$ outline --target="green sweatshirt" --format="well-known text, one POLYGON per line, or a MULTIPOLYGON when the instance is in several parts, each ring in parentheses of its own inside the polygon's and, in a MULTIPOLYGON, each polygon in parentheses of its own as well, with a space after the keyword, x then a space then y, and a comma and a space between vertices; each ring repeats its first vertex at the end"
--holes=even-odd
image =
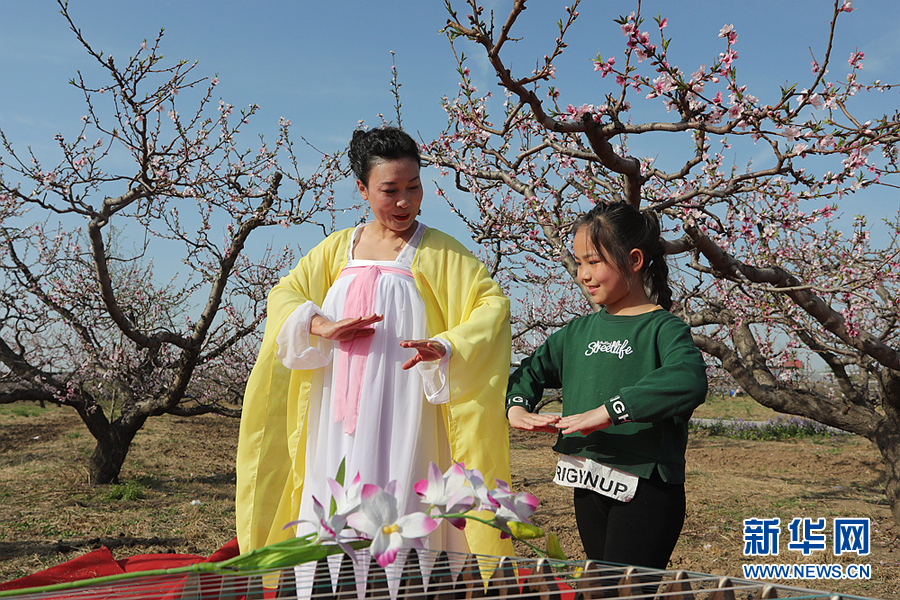
POLYGON ((562 388, 564 415, 578 414, 605 404, 613 421, 612 427, 586 435, 578 433, 559 436, 553 450, 563 454, 585 457, 647 479, 657 469, 664 482, 683 483, 685 476, 685 454, 689 420, 693 409, 704 401, 707 391, 706 366, 686 324, 668 311, 658 310, 634 316, 609 315, 604 308, 599 312, 575 319, 550 336, 510 377, 507 395, 507 409, 518 404, 532 413, 546 388, 562 388))

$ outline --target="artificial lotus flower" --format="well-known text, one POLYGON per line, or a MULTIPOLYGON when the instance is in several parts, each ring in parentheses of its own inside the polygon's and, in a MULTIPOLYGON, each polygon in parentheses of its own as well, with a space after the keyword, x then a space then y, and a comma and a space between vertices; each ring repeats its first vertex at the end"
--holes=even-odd
POLYGON ((349 485, 343 486, 339 481, 329 478, 327 481, 332 493, 332 513, 337 514, 348 515, 354 512, 359 508, 361 501, 361 494, 362 486, 360 474, 358 472, 349 485))
MULTIPOLYGON (((347 524, 347 515, 340 513, 334 513, 327 516, 324 507, 316 498, 313 498, 313 508, 317 518, 315 521, 308 521, 316 527, 316 543, 331 542, 336 544, 348 555, 355 561, 355 553, 348 541, 340 536, 341 532, 344 531, 347 524)), ((289 522, 285 527, 286 528, 299 524, 301 520, 289 522)))
POLYGON ((347 516, 339 513, 326 516, 324 506, 315 498, 313 498, 313 508, 316 515, 316 520, 298 520, 292 521, 285 525, 284 529, 297 525, 302 522, 308 522, 312 524, 316 527, 316 536, 318 541, 338 541, 338 537, 341 531, 343 531, 347 523, 347 516))
MULTIPOLYGON (((370 484, 363 485, 359 473, 347 487, 343 485, 343 464, 336 479, 327 480, 332 493, 330 512, 314 497, 316 532, 290 543, 291 549, 299 544, 306 556, 332 554, 335 549, 326 552, 329 546, 338 546, 355 560, 353 549, 367 547, 382 567, 394 562, 402 546, 422 547, 421 539, 435 530, 440 523, 433 517, 446 519, 462 530, 466 520, 471 519, 499 529, 502 537, 516 537, 540 554, 545 553, 526 541, 545 535, 540 529, 526 522, 538 506, 538 499, 527 493, 513 493, 506 482, 497 479, 495 490, 488 489, 481 471, 465 469, 463 463, 456 463, 443 474, 434 463, 429 466, 428 476, 415 485, 415 491, 429 506, 430 515, 421 511, 401 516, 399 498, 404 497, 395 480, 383 488, 370 484), (341 535, 346 525, 360 534, 341 535), (488 511, 492 518, 486 518, 473 511, 488 511)), ((548 555, 557 557, 563 556, 557 540, 548 540, 548 555)))
POLYGON ((495 508, 495 523, 502 529, 509 529, 509 522, 528 523, 528 519, 533 515, 539 503, 538 499, 528 492, 514 493, 507 482, 497 479, 495 489, 489 491, 489 496, 495 508))
POLYGON ((460 467, 462 468, 469 486, 473 489, 476 504, 473 508, 476 510, 481 510, 486 509, 490 510, 493 505, 489 495, 489 489, 485 483, 483 474, 478 469, 465 469, 463 464, 459 463, 460 467))
POLYGON ((444 518, 459 529, 464 529, 467 520, 460 515, 471 509, 475 502, 475 491, 468 483, 464 469, 461 464, 457 463, 452 466, 443 474, 435 464, 431 463, 429 467, 428 476, 415 484, 414 489, 423 502, 431 506, 435 514, 444 518))
POLYGON ((427 514, 422 512, 416 512, 400 516, 396 481, 391 483, 384 489, 372 484, 365 484, 362 489, 360 509, 348 516, 348 524, 362 534, 372 539, 370 550, 380 566, 385 567, 394 561, 401 547, 409 543, 415 546, 421 546, 421 538, 427 536, 438 527, 439 523, 427 514))

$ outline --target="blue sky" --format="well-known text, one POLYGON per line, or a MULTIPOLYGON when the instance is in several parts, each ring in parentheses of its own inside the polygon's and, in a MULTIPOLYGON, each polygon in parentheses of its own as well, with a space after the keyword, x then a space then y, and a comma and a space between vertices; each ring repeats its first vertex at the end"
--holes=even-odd
MULTIPOLYGON (((258 103, 262 108, 251 129, 273 136, 279 116, 292 120, 295 137, 302 135, 326 151, 343 146, 360 119, 371 125, 380 123, 379 112, 391 116, 394 102, 390 92, 392 50, 400 73, 404 126, 429 140, 446 124, 439 98, 455 95, 458 80, 448 42, 439 32, 446 19, 442 0, 267 1, 243 2, 232 0, 71 0, 71 13, 87 39, 104 52, 125 58, 164 27, 163 52, 168 58, 198 60, 197 74, 219 75, 221 99, 238 107, 258 103)), ((702 63, 709 65, 724 46, 716 34, 725 23, 733 23, 738 31, 739 75, 763 101, 783 83, 809 79, 812 46, 819 56, 824 45, 831 4, 828 0, 755 0, 751 2, 727 0, 647 0, 642 13, 648 18, 660 13, 669 19, 670 57, 688 73, 702 63)), ((85 111, 77 91, 66 82, 79 70, 99 83, 103 76, 80 47, 51 0, 0 0, 0 126, 17 146, 29 145, 39 154, 54 151, 53 134, 74 135, 85 111)), ((563 104, 602 103, 603 84, 588 60, 598 53, 620 55, 624 40, 613 18, 633 11, 638 3, 628 0, 586 0, 558 70, 563 104)), ((864 80, 900 81, 900 3, 895 0, 854 0, 855 12, 843 16, 836 45, 834 73, 844 73, 850 51, 865 51, 864 80)), ((507 56, 523 68, 550 50, 564 1, 532 0, 521 21, 522 42, 507 56)), ((497 89, 478 48, 468 45, 469 63, 480 89, 497 89)), ((896 93, 879 97, 871 106, 873 115, 895 110, 900 104, 896 93)), ((511 0, 493 0, 487 3, 504 19, 511 0)), ((877 202, 875 211, 897 210, 896 200, 877 202)))

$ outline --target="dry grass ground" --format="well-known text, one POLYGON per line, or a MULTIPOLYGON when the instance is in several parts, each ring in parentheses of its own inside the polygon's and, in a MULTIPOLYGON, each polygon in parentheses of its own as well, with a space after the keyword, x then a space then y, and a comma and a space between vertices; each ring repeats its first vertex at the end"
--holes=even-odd
MULTIPOLYGON (((235 420, 211 416, 183 419, 168 417, 153 419, 135 441, 122 475, 122 485, 89 488, 84 464, 94 444, 70 410, 0 406, 0 582, 12 579, 75 557, 104 544, 118 557, 155 552, 210 554, 233 537, 234 454, 238 424, 235 420)), ((786 524, 794 517, 828 518, 829 530, 832 517, 868 517, 872 524, 872 553, 865 557, 834 557, 829 550, 805 557, 799 552, 783 550, 779 556, 754 559, 758 563, 854 563, 871 565, 872 577, 866 581, 807 581, 807 587, 880 598, 900 597, 900 530, 893 525, 883 494, 882 469, 878 452, 867 441, 846 435, 830 439, 783 442, 751 442, 700 435, 693 435, 688 452, 688 516, 670 568, 742 577, 741 565, 751 561, 743 556, 743 518, 782 518, 782 549, 786 544, 786 524)), ((548 436, 512 432, 513 488, 533 492, 542 501, 534 521, 557 534, 571 558, 582 558, 571 509, 570 492, 551 483, 554 459, 548 436)), ((766 418, 749 404, 732 403, 742 418, 766 418)), ((701 410, 702 416, 714 416, 715 402, 701 410)))

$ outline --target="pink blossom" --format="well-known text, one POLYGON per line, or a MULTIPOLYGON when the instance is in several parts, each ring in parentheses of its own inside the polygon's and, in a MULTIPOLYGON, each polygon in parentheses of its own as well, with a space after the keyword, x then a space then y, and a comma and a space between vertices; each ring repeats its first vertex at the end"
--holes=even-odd
POLYGON ((787 126, 789 127, 784 127, 783 132, 786 142, 793 143, 800 134, 800 130, 796 127, 792 126, 787 126))
POLYGON ((674 89, 674 85, 671 78, 668 74, 663 74, 652 81, 651 86, 652 92, 646 97, 650 98, 661 95, 674 89))
POLYGON ((595 71, 601 71, 601 77, 604 77, 612 71, 615 63, 615 57, 610 57, 604 64, 599 61, 594 61, 595 71))
POLYGON ((830 135, 826 135, 819 139, 816 144, 819 150, 824 150, 834 146, 834 138, 830 135))
POLYGON ((867 160, 865 154, 867 153, 859 151, 859 148, 855 148, 842 162, 851 173, 866 165, 867 160))
POLYGON ((733 24, 727 24, 719 31, 718 37, 723 38, 727 38, 729 45, 735 43, 737 39, 737 34, 734 30, 733 24))
POLYGON ((734 61, 738 56, 737 52, 733 49, 729 48, 727 52, 719 54, 721 61, 726 67, 730 67, 734 61))

